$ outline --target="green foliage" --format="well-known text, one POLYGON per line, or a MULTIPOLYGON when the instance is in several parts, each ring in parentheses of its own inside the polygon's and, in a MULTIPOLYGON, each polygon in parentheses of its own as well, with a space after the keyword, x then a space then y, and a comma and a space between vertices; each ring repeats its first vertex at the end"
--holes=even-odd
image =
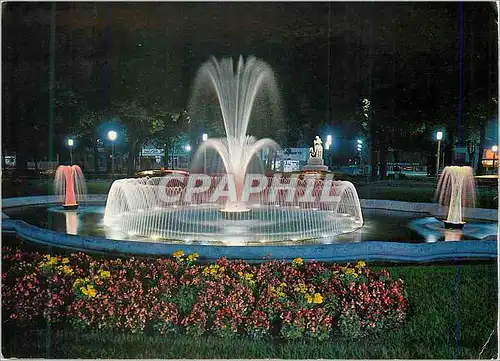
POLYGON ((192 310, 193 306, 196 302, 198 295, 199 290, 198 287, 191 285, 181 285, 177 293, 173 298, 173 302, 178 305, 179 310, 182 314, 186 314, 192 310))
POLYGON ((354 313, 350 313, 352 314, 340 315, 339 319, 340 329, 342 336, 349 338, 358 338, 364 335, 361 324, 361 321, 358 315, 354 313))

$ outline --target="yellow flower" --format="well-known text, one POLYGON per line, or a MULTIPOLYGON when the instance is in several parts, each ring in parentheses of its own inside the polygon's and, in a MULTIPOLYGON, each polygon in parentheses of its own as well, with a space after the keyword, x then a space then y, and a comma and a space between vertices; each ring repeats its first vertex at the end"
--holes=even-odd
POLYGON ((173 253, 173 255, 174 258, 179 258, 183 256, 184 256, 184 252, 181 250, 179 250, 173 253))
POLYGON ((299 283, 297 287, 296 286, 294 290, 297 292, 305 294, 307 292, 307 288, 305 284, 303 283, 299 283))
POLYGON ((99 275, 103 278, 108 278, 110 277, 110 273, 109 271, 99 270, 99 275))
POLYGON ((65 265, 63 266, 62 266, 58 269, 60 270, 65 274, 71 275, 72 273, 73 275, 73 271, 70 266, 65 265))
POLYGON ((358 261, 357 266, 361 268, 366 266, 366 263, 363 261, 358 261))
POLYGON ((306 302, 309 304, 313 302, 313 297, 311 295, 307 294, 305 295, 306 299, 306 302))
POLYGON ((244 276, 245 279, 248 280, 254 279, 253 278, 253 274, 249 273, 246 273, 244 276))
POLYGON ((280 282, 280 287, 286 287, 287 286, 286 283, 282 282, 281 284, 280 282))
POLYGON ((313 303, 318 304, 322 303, 323 302, 323 298, 320 293, 315 293, 313 299, 313 303))
POLYGON ((84 286, 80 287, 80 291, 85 295, 91 298, 96 296, 97 292, 96 291, 92 285, 87 285, 86 287, 84 286))
POLYGON ((62 264, 68 264, 69 262, 69 258, 66 257, 62 259, 62 264))
POLYGON ((95 297, 97 293, 95 289, 91 285, 87 285, 88 295, 91 297, 95 297))
POLYGON ((50 258, 47 263, 47 265, 51 266, 57 264, 57 257, 50 257, 50 258))
POLYGON ((83 278, 79 278, 75 280, 73 284, 73 287, 76 288, 82 284, 84 284, 91 281, 90 280, 89 278, 81 279, 83 278))
POLYGON ((294 260, 293 258, 292 265, 295 266, 299 266, 303 264, 304 263, 302 258, 295 258, 294 260))
POLYGON ((187 259, 189 260, 187 261, 194 261, 199 257, 198 253, 195 253, 188 255, 187 259))
POLYGON ((345 268, 344 271, 345 274, 348 275, 353 274, 355 273, 354 269, 350 268, 345 268))
POLYGON ((240 271, 237 273, 239 277, 243 277, 243 272, 240 271))

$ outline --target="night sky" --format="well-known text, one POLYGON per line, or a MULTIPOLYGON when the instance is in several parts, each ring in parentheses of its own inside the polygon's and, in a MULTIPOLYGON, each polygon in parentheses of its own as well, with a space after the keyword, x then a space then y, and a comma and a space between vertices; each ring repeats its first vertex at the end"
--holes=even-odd
POLYGON ((496 111, 490 99, 497 98, 497 61, 495 5, 487 3, 329 3, 193 3, 75 3, 55 4, 55 39, 51 53, 51 27, 53 8, 51 3, 3 3, 2 24, 3 147, 18 154, 29 152, 40 155, 49 154, 50 141, 54 141, 56 151, 77 120, 90 109, 113 116, 115 102, 134 100, 143 104, 177 109, 187 107, 193 79, 200 65, 212 54, 216 57, 254 55, 269 63, 275 71, 284 105, 285 135, 280 141, 285 146, 306 146, 315 134, 334 133, 339 140, 368 135, 361 125, 360 100, 368 96, 373 104, 373 123, 377 126, 369 131, 379 147, 428 149, 430 133, 439 125, 458 138, 463 137, 466 113, 483 105, 485 117, 494 119, 496 111), (50 95, 51 54, 54 55, 54 96, 50 95), (54 131, 51 138, 49 123, 54 118, 54 131), (414 130, 423 126, 424 130, 415 135, 414 130), (389 134, 390 141, 379 134, 389 134), (52 111, 50 99, 54 100, 52 111))

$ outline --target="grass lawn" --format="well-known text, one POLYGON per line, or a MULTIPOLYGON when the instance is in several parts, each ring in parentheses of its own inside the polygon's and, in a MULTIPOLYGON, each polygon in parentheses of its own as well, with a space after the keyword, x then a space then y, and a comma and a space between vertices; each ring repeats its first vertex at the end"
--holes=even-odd
MULTIPOLYGON (((2 354, 7 357, 88 358, 305 358, 358 358, 436 358, 440 359, 457 358, 478 358, 497 322, 497 267, 495 262, 455 265, 421 265, 385 267, 393 278, 400 277, 405 281, 409 302, 408 318, 404 326, 377 336, 358 340, 335 340, 319 343, 298 342, 256 341, 246 339, 228 340, 214 337, 196 338, 184 336, 166 337, 137 334, 120 334, 100 332, 85 333, 73 331, 69 328, 56 329, 48 327, 37 329, 3 329, 2 354)), ((481 358, 496 358, 498 354, 496 330, 482 353, 481 358)))
MULTIPOLYGON (((406 179, 404 180, 387 180, 361 184, 354 183, 360 199, 378 199, 430 203, 435 202, 434 197, 435 196, 436 184, 431 182, 416 182, 406 179)), ((476 189, 476 207, 481 208, 497 209, 498 205, 498 192, 496 187, 478 186, 476 189)))

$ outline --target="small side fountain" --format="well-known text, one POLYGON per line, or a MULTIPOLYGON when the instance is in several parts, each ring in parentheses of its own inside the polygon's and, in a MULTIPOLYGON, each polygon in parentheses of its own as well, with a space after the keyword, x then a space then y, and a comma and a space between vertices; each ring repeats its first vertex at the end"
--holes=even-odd
POLYGON ((436 192, 436 197, 440 205, 444 206, 448 206, 448 212, 447 217, 444 221, 445 228, 452 229, 462 229, 465 224, 463 220, 463 207, 473 207, 475 202, 475 184, 472 167, 467 166, 446 166, 439 179, 436 192))
POLYGON ((86 193, 86 185, 82 170, 78 165, 72 165, 70 166, 62 165, 57 168, 54 181, 54 189, 56 194, 60 196, 63 208, 70 210, 74 210, 78 208, 80 202, 83 200, 86 193))

